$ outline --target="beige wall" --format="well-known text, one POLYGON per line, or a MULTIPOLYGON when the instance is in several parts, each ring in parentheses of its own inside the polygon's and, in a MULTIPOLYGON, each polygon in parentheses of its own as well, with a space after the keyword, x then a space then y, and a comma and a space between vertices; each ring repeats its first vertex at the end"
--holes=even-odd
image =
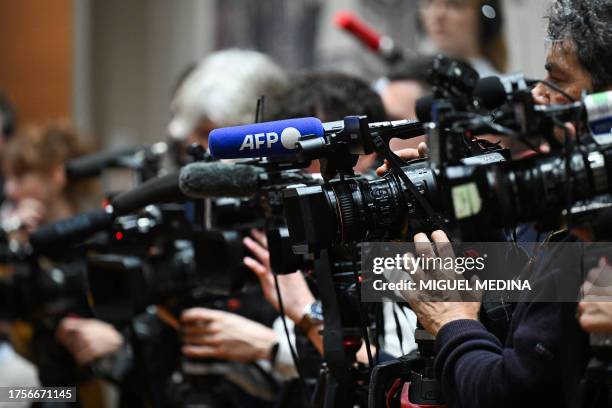
POLYGON ((17 107, 20 123, 38 122, 58 118, 71 118, 72 75, 72 0, 41 1, 37 0, 0 0, 0 88, 6 92, 17 107))

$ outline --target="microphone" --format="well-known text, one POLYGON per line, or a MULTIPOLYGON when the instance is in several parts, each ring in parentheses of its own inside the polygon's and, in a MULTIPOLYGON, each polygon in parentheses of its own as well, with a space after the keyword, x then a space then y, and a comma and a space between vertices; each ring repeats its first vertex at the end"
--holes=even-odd
POLYGON ((290 157, 295 155, 296 144, 303 135, 314 135, 323 139, 325 130, 320 120, 312 117, 307 118, 291 119, 214 129, 209 133, 209 151, 214 159, 227 159, 261 157, 290 157))
MULTIPOLYGON (((209 150, 214 159, 231 159, 268 157, 295 158, 298 153, 297 142, 307 135, 311 135, 323 139, 332 134, 344 131, 344 121, 338 121, 322 123, 318 118, 304 118, 283 120, 231 127, 214 129, 209 135, 209 150)), ((410 120, 402 120, 398 121, 369 123, 369 130, 378 132, 384 139, 389 140, 393 138, 407 139, 423 135, 424 131, 421 122, 410 120)))
POLYGON ((415 104, 415 112, 417 117, 420 121, 424 123, 431 122, 432 120, 431 112, 434 104, 434 99, 433 95, 427 95, 418 99, 415 104))
POLYGON ((43 253, 53 251, 60 245, 64 246, 80 242, 97 232, 107 228, 111 225, 114 217, 111 212, 104 209, 97 209, 81 214, 56 222, 45 225, 34 231, 29 237, 29 242, 33 249, 37 252, 43 253))
POLYGON ((127 147, 105 151, 84 156, 73 159, 67 162, 66 167, 66 174, 69 179, 75 179, 99 176, 103 170, 109 167, 118 165, 121 158, 133 155, 142 149, 142 146, 134 146, 130 147, 127 147))
POLYGON ((507 94, 506 89, 501 79, 497 76, 488 76, 480 79, 474 89, 474 96, 478 98, 481 105, 490 110, 498 108, 506 102, 507 98, 507 94))
MULTIPOLYGON (((495 76, 491 76, 480 79, 476 85, 473 92, 473 96, 479 101, 480 105, 489 110, 497 109, 503 105, 507 99, 507 95, 505 87, 499 77, 495 76)), ((431 113, 435 100, 431 94, 417 99, 415 107, 416 114, 419 121, 424 123, 432 121, 431 113)))
POLYGON ((262 168, 255 166, 244 164, 221 162, 197 162, 188 165, 182 168, 179 177, 179 187, 183 194, 189 197, 198 199, 212 197, 247 197, 252 195, 257 192, 260 186, 260 176, 265 172, 262 168))
POLYGON ((112 212, 115 217, 125 215, 151 204, 155 204, 170 203, 183 200, 185 197, 179 188, 179 172, 178 171, 156 178, 150 179, 131 190, 127 191, 116 196, 111 200, 112 212))
POLYGON ((130 213, 148 205, 175 202, 185 198, 178 186, 179 173, 175 172, 161 177, 151 179, 131 190, 114 197, 109 205, 102 209, 97 209, 62 220, 45 225, 33 232, 29 237, 29 241, 34 250, 43 253, 53 251, 60 246, 69 246, 81 242, 90 236, 111 226, 115 218, 130 213))
POLYGON ((347 11, 340 11, 336 13, 334 20, 336 26, 343 29, 351 34, 368 48, 391 64, 396 63, 404 59, 403 52, 395 44, 392 38, 388 36, 379 33, 362 20, 352 13, 347 11))

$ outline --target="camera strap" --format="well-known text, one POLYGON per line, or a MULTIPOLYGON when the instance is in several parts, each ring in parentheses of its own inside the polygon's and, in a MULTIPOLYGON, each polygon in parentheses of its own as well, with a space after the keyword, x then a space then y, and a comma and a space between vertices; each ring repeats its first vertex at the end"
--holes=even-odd
POLYGON ((437 228, 445 232, 450 237, 443 218, 435 211, 431 205, 423 196, 402 169, 402 166, 406 164, 404 160, 391 151, 378 132, 371 132, 371 139, 376 152, 384 157, 390 165, 391 171, 393 171, 405 185, 409 192, 423 209, 427 215, 431 223, 437 228))
POLYGON ((350 383, 351 379, 349 371, 350 364, 345 351, 343 341, 343 331, 341 317, 340 308, 332 275, 332 259, 328 249, 323 249, 315 263, 315 269, 319 293, 325 318, 323 330, 323 340, 324 358, 333 376, 337 378, 340 383, 350 383))

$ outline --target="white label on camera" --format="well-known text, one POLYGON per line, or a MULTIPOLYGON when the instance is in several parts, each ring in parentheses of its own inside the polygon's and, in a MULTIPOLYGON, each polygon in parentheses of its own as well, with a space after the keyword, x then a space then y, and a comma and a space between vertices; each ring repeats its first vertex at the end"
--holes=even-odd
POLYGON ((458 220, 478 214, 481 210, 482 202, 477 186, 474 182, 471 182, 466 184, 456 186, 452 188, 451 192, 455 215, 458 220))

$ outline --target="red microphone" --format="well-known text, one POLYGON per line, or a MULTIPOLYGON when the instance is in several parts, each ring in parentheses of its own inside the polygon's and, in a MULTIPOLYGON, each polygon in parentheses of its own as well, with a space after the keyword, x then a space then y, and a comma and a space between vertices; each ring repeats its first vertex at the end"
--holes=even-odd
POLYGON ((390 63, 396 63, 404 58, 402 51, 397 47, 392 39, 388 36, 381 34, 358 17, 352 13, 347 11, 340 11, 336 13, 334 20, 336 26, 345 30, 351 34, 371 50, 390 63))

